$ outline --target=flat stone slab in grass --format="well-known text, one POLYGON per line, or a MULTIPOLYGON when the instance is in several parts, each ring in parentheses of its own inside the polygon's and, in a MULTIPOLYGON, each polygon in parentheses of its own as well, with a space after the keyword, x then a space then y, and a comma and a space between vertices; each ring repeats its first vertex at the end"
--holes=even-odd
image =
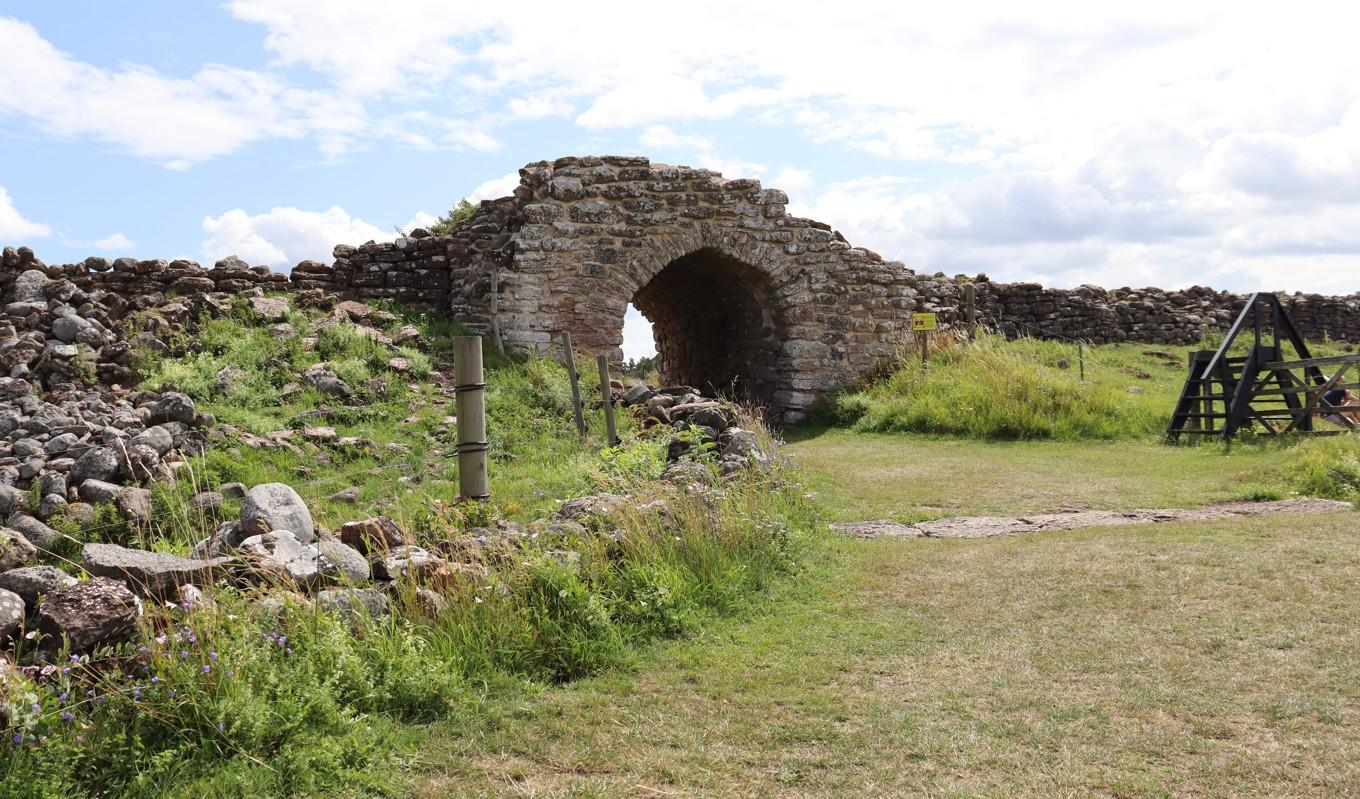
POLYGON ((138 593, 158 597, 168 595, 183 585, 204 585, 211 581, 214 570, 232 562, 232 558, 191 559, 168 554, 131 549, 111 544, 90 543, 85 545, 82 551, 83 566, 91 574, 124 581, 138 593))
POLYGON ((957 517, 907 524, 886 520, 831 524, 831 529, 857 538, 988 538, 1106 526, 1193 521, 1205 521, 1283 513, 1329 513, 1355 510, 1353 503, 1319 499, 1294 499, 1268 502, 1234 502, 1211 505, 1196 509, 1139 509, 1127 511, 1082 511, 1066 513, 1035 514, 1019 517, 957 517))

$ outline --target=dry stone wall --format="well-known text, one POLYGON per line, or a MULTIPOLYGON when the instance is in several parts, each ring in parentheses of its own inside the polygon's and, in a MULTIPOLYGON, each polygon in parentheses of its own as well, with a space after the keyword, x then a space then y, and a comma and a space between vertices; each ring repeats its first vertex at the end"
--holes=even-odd
MULTIPOLYGON (((727 179, 709 170, 653 163, 642 157, 584 157, 532 163, 520 170, 521 182, 511 196, 485 202, 449 236, 433 236, 421 229, 393 242, 336 246, 332 265, 304 260, 286 276, 231 256, 206 269, 193 262, 94 258, 75 264, 45 266, 26 248, 4 250, 0 291, 34 264, 87 290, 97 288, 125 296, 134 306, 144 298, 207 291, 239 292, 251 288, 387 300, 448 313, 476 331, 491 334, 508 348, 550 353, 560 332, 570 331, 579 350, 619 354, 625 308, 632 302, 653 322, 663 380, 746 395, 763 404, 774 421, 796 421, 820 394, 856 383, 909 345, 912 311, 937 311, 946 325, 959 321, 964 282, 976 283, 979 321, 1009 335, 1176 344, 1195 343, 1206 331, 1227 328, 1247 297, 1200 287, 1176 291, 1085 286, 1070 290, 919 273, 850 243, 826 224, 788 214, 785 194, 753 180, 727 179)), ((1341 297, 1294 294, 1283 300, 1306 337, 1360 341, 1359 293, 1341 297)))

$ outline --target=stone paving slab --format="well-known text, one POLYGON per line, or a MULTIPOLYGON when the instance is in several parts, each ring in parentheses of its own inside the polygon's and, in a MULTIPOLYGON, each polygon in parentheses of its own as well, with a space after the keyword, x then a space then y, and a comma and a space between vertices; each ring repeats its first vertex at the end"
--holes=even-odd
POLYGON ((1196 509, 1139 509, 1127 511, 1083 511, 1026 515, 1017 517, 995 517, 989 516, 957 517, 906 524, 888 520, 830 524, 832 530, 857 538, 990 538, 1095 527, 1192 521, 1206 521, 1287 513, 1329 513, 1356 510, 1352 503, 1319 499, 1293 499, 1267 502, 1234 502, 1215 504, 1196 509))

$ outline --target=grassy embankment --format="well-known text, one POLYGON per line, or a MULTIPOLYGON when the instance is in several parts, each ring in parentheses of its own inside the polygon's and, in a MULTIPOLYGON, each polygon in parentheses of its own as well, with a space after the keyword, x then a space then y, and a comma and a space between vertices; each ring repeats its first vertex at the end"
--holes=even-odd
MULTIPOLYGON (((292 312, 293 334, 277 337, 242 313, 207 323, 193 337, 195 355, 147 359, 152 384, 166 382, 188 392, 222 421, 254 435, 324 424, 366 443, 291 441, 298 449, 250 447, 238 436, 220 442, 172 487, 158 487, 154 522, 144 529, 110 522, 108 514, 74 536, 182 552, 211 528, 214 518, 188 509, 193 490, 236 479, 249 484, 277 480, 297 486, 324 526, 388 511, 423 545, 460 561, 457 570, 425 581, 442 594, 448 609, 436 620, 404 585, 390 618, 346 622, 296 603, 268 611, 247 588, 215 590, 215 605, 180 609, 148 602, 138 641, 88 656, 56 658, 57 668, 12 675, 3 688, 9 714, 0 761, 0 797, 382 795, 391 790, 410 750, 398 745, 420 721, 478 714, 488 698, 631 664, 646 641, 681 635, 714 614, 733 615, 795 565, 815 515, 797 486, 755 472, 709 500, 665 490, 651 481, 663 464, 665 437, 644 438, 627 422, 623 447, 601 450, 597 439, 582 442, 571 425, 565 372, 548 361, 490 362, 487 379, 495 499, 489 507, 456 505, 448 399, 427 377, 445 356, 455 327, 416 315, 384 324, 416 323, 430 344, 428 353, 408 349, 409 377, 387 368, 394 353, 344 326, 313 332, 318 314, 292 312), (461 530, 499 518, 527 520, 552 512, 555 499, 603 489, 665 498, 668 508, 598 521, 586 534, 539 525, 521 550, 459 546, 461 530), (288 385, 305 367, 323 360, 359 391, 357 409, 288 385), (227 366, 243 370, 230 390, 218 387, 218 373, 227 366), (348 485, 360 489, 354 504, 326 498, 348 485)), ((34 643, 23 641, 21 663, 34 643)))

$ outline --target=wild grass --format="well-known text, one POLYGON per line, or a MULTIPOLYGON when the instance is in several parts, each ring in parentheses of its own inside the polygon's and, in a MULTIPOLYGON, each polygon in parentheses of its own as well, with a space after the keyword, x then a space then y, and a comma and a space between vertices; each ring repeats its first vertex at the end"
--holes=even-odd
MULTIPOLYGON (((777 475, 754 471, 729 484, 723 494, 697 495, 663 489, 619 469, 616 454, 599 465, 601 475, 646 500, 648 491, 663 504, 590 521, 588 528, 538 528, 522 549, 473 550, 453 573, 431 580, 448 605, 441 617, 430 618, 415 598, 414 583, 400 587, 392 617, 343 620, 300 604, 261 605, 250 589, 214 591, 215 604, 191 609, 148 603, 137 641, 82 658, 56 657, 60 667, 12 674, 2 690, 11 715, 3 721, 9 743, 0 750, 0 797, 130 796, 161 797, 287 796, 388 790, 396 738, 404 724, 475 712, 480 703, 511 685, 547 685, 631 665, 647 642, 683 635, 705 618, 734 613, 798 565, 817 514, 798 486, 777 475)), ((448 506, 433 512, 417 530, 419 543, 432 548, 459 536, 467 511, 448 506)))
POLYGON ((427 797, 579 796, 836 797, 893 796, 996 797, 1113 796, 1140 799, 1180 796, 1293 798, 1360 795, 1357 634, 1360 624, 1360 558, 1354 517, 1334 514, 1054 533, 1002 540, 824 541, 811 552, 806 579, 783 584, 768 611, 716 624, 702 639, 663 644, 646 655, 639 674, 609 673, 553 691, 513 694, 489 703, 482 714, 440 722, 423 748, 427 781, 416 795, 427 797))
POLYGON ((819 421, 863 432, 922 432, 996 440, 1037 439, 1075 440, 1136 438, 1156 436, 1164 430, 1179 382, 1184 380, 1184 362, 1173 353, 1125 345, 1086 348, 1084 380, 1081 375, 1083 358, 1074 344, 1033 339, 1010 340, 984 333, 971 343, 948 339, 933 352, 926 368, 907 356, 892 373, 862 390, 847 393, 828 401, 819 421), (1138 350, 1138 357, 1130 358, 1130 350, 1138 350))

